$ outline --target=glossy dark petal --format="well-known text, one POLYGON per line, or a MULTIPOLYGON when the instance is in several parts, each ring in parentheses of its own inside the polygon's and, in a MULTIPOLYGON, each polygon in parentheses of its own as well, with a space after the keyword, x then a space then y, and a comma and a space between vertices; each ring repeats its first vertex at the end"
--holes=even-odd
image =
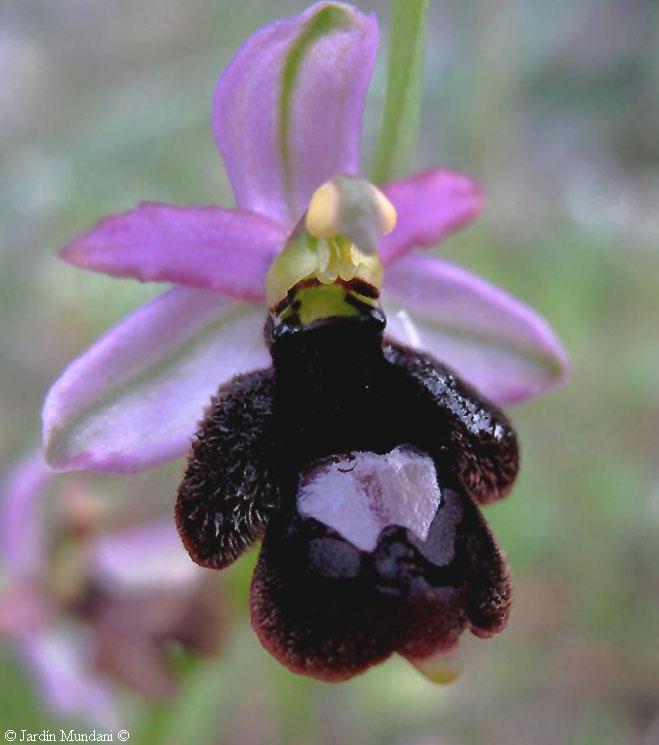
POLYGON ((278 480, 274 453, 275 441, 272 412, 274 380, 270 369, 239 376, 219 389, 196 436, 185 475, 178 492, 176 519, 178 529, 184 544, 193 560, 204 567, 222 568, 230 564, 263 533, 267 522, 279 503, 278 480))
POLYGON ((401 527, 388 527, 382 532, 374 552, 361 551, 314 518, 303 519, 296 513, 279 516, 268 528, 252 584, 251 601, 252 623, 263 645, 290 670, 328 681, 344 680, 380 662, 396 651, 414 661, 453 647, 467 625, 478 635, 492 634, 506 623, 510 594, 506 564, 475 504, 452 488, 442 489, 443 500, 425 542, 401 527))
POLYGON ((518 471, 519 457, 515 431, 508 419, 498 407, 483 397, 471 386, 459 378, 448 368, 427 354, 420 353, 403 346, 386 344, 384 349, 385 357, 391 368, 390 392, 391 416, 402 422, 411 422, 412 430, 408 433, 400 431, 401 438, 432 454, 438 461, 451 469, 469 494, 483 505, 504 497, 511 489, 518 471))

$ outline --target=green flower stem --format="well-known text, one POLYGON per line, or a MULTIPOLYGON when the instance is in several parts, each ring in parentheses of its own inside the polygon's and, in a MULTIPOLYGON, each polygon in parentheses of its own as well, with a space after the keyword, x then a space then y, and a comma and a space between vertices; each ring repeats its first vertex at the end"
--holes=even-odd
POLYGON ((150 705, 130 741, 136 745, 178 745, 185 742, 193 742, 197 745, 211 745, 216 742, 217 733, 220 721, 226 713, 221 706, 226 696, 227 684, 223 660, 218 657, 208 660, 202 660, 192 655, 186 655, 181 661, 179 676, 180 691, 174 699, 150 705))
POLYGON ((391 23, 387 85, 383 119, 373 169, 373 180, 380 183, 402 175, 409 169, 418 129, 421 104, 426 30, 429 0, 393 0, 391 8, 391 23))

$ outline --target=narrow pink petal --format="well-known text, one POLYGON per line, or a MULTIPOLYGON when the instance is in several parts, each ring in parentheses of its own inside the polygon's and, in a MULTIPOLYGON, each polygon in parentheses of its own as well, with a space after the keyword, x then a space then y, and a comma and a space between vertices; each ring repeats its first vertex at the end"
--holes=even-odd
POLYGON ((270 361, 263 339, 265 309, 261 306, 237 302, 220 294, 179 287, 167 292, 136 311, 113 328, 67 368, 48 394, 43 411, 44 443, 48 462, 58 470, 89 469, 110 472, 128 472, 141 470, 185 453, 204 409, 219 385, 239 373, 268 365, 270 361))
POLYGON ((225 210, 210 206, 195 206, 179 207, 162 204, 145 203, 128 212, 105 218, 90 231, 78 237, 61 250, 60 256, 70 263, 80 267, 120 277, 131 277, 144 281, 170 282, 223 292, 238 299, 262 300, 265 274, 271 261, 287 238, 283 227, 264 217, 250 212, 225 210))
POLYGON ((385 185, 382 189, 394 205, 398 214, 397 225, 393 232, 382 240, 380 252, 385 265, 415 247, 435 245, 443 240, 447 234, 471 224, 479 214, 483 203, 483 195, 478 185, 466 176, 456 172, 437 168, 413 176, 407 179, 385 185))
POLYGON ((43 499, 53 473, 46 465, 41 455, 36 455, 16 465, 9 474, 2 486, 2 503, 0 509, 0 550, 4 567, 14 577, 26 578, 38 576, 43 568, 45 559, 45 549, 42 522, 43 499))
POLYGON ((46 703, 56 712, 107 728, 115 728, 120 724, 115 701, 105 681, 93 671, 92 649, 81 629, 69 628, 59 625, 35 634, 27 635, 21 642, 23 654, 38 684, 46 703))
POLYGON ((430 353, 453 368, 485 395, 500 404, 516 402, 541 395, 564 380, 569 368, 569 359, 561 343, 546 321, 530 308, 498 288, 456 266, 427 255, 410 254, 390 267, 385 278, 387 333, 390 338, 430 353))
POLYGON ((374 16, 365 16, 350 5, 336 2, 319 2, 297 17, 276 21, 257 32, 245 42, 218 81, 214 97, 212 127, 240 208, 256 211, 278 221, 293 224, 306 208, 312 192, 323 182, 340 173, 354 174, 359 172, 359 143, 364 100, 374 64, 378 41, 377 24, 374 16))
POLYGON ((90 557, 91 571, 103 586, 123 591, 149 591, 163 589, 173 592, 183 587, 191 587, 208 574, 191 561, 182 544, 172 520, 167 520, 103 535, 94 542, 90 557))

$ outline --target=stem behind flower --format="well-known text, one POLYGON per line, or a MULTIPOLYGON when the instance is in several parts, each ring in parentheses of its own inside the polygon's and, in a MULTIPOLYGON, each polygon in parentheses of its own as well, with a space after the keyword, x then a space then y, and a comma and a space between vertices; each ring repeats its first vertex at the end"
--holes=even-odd
POLYGON ((389 55, 385 109, 375 158, 372 171, 373 180, 379 184, 401 175, 408 169, 417 134, 420 114, 425 48, 425 37, 429 0, 393 0, 391 8, 391 26, 389 42, 389 55))

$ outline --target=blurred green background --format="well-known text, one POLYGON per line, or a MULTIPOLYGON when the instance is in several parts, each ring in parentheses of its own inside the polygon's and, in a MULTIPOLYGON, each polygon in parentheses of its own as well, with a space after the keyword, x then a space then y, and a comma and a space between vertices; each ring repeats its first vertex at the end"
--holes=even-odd
MULTIPOLYGON (((510 412, 519 429, 523 452, 523 472, 513 496, 486 511, 513 565, 516 597, 509 629, 491 642, 464 639, 465 673, 452 688, 434 687, 396 659, 349 683, 334 687, 298 678, 277 666, 259 646, 244 615, 250 559, 231 570, 227 600, 233 619, 221 657, 189 677, 179 698, 156 716, 144 703, 128 700, 126 725, 140 743, 137 725, 145 715, 158 723, 148 742, 219 744, 564 745, 656 745, 659 741, 659 385, 659 252, 659 4, 654 0, 431 0, 424 106, 416 165, 440 164, 469 172, 482 183, 489 201, 479 224, 445 242, 444 255, 502 285, 543 312, 566 342, 575 368, 566 388, 510 412)), ((277 16, 298 12, 306 3, 281 0, 4 0, 0 12, 0 213, 1 217, 0 296, 2 363, 0 386, 0 461, 5 465, 35 446, 42 396, 63 365, 110 325, 161 288, 84 273, 56 261, 55 251, 64 241, 105 214, 130 208, 139 200, 230 203, 229 188, 209 132, 209 103, 214 80, 240 42, 259 26, 277 16)), ((0 669, 0 730, 57 726, 34 692, 33 685, 6 646, 0 669)), ((179 464, 148 475, 95 479, 98 490, 129 502, 131 493, 151 492, 164 510, 170 510, 179 464)), ((383 48, 368 105, 366 148, 372 145, 382 110, 386 59, 383 48)), ((376 10, 386 26, 388 3, 364 0, 359 7, 376 10)))

